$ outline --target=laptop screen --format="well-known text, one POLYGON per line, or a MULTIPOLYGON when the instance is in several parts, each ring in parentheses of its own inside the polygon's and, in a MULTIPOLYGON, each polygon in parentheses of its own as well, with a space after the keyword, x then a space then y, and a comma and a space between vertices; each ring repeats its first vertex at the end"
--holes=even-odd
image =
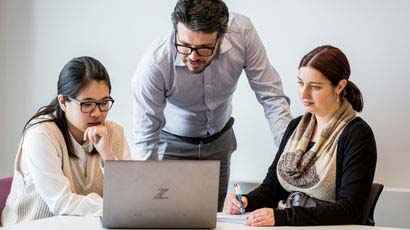
POLYGON ((218 196, 219 172, 219 161, 207 161, 165 160, 163 161, 109 161, 105 163, 103 200, 103 226, 110 228, 214 228, 216 224, 216 219, 218 196))

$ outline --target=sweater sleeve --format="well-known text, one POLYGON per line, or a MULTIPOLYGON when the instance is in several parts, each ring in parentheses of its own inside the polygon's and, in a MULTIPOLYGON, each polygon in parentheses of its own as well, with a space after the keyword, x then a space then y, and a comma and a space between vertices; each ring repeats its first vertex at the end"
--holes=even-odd
POLYGON ((62 167, 62 162, 57 153, 59 151, 53 143, 47 133, 40 129, 34 129, 27 130, 23 144, 22 161, 22 171, 25 176, 25 182, 30 186, 34 186, 39 195, 45 202, 51 212, 55 215, 67 215, 90 216, 102 216, 103 198, 94 192, 87 195, 80 195, 71 191, 71 185, 67 177, 63 174, 62 167))
POLYGON ((332 204, 313 208, 295 207, 282 210, 275 210, 275 225, 324 225, 347 224, 359 224, 362 217, 362 210, 373 181, 375 171, 377 156, 376 143, 371 128, 360 118, 356 118, 345 128, 338 143, 337 157, 336 182, 336 202, 332 204))
POLYGON ((248 198, 248 206, 246 207, 246 211, 252 211, 263 207, 276 208, 279 201, 287 197, 289 193, 282 187, 278 181, 277 177, 276 170, 277 163, 279 159, 288 140, 297 126, 301 118, 301 116, 291 121, 288 126, 282 139, 277 153, 273 162, 269 168, 266 176, 261 185, 257 188, 244 196, 248 198))

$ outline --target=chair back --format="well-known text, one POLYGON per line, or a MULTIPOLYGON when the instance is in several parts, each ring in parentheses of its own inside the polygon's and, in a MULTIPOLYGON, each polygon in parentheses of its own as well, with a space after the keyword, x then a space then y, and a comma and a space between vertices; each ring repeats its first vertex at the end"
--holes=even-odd
POLYGON ((375 224, 374 217, 374 213, 375 207, 382 191, 383 191, 384 186, 383 184, 373 183, 367 200, 364 207, 363 214, 362 225, 367 225, 374 226, 375 224))
POLYGON ((0 226, 2 226, 1 219, 1 215, 6 202, 8 196, 10 192, 12 181, 13 178, 11 177, 6 177, 8 178, 4 178, 0 179, 0 226))

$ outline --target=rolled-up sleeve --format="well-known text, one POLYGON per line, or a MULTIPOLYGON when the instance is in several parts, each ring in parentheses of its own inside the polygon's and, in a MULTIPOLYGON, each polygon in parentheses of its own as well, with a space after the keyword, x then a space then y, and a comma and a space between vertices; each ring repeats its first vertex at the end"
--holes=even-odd
POLYGON ((133 101, 133 108, 134 112, 133 119, 133 133, 131 147, 131 157, 136 160, 158 160, 158 143, 160 139, 160 133, 165 124, 164 111, 166 103, 164 87, 164 80, 161 76, 161 72, 150 64, 149 66, 143 58, 138 66, 132 81, 133 101))
POLYGON ((282 137, 291 119, 291 114, 289 108, 290 100, 284 93, 282 83, 279 75, 270 63, 264 47, 254 27, 248 18, 244 17, 244 34, 246 55, 245 66, 245 70, 250 86, 255 93, 258 101, 263 107, 264 109, 265 116, 268 120, 269 125, 274 137, 274 142, 276 146, 279 146, 282 137))

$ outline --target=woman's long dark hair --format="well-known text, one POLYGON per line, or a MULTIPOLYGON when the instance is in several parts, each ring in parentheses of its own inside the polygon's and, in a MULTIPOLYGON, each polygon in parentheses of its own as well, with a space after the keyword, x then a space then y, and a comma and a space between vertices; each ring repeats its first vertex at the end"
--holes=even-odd
POLYGON ((363 98, 361 93, 359 89, 353 82, 349 80, 350 72, 350 66, 347 58, 343 52, 339 49, 335 47, 329 45, 325 45, 316 48, 304 56, 299 64, 299 68, 308 66, 312 67, 320 72, 331 82, 333 86, 337 86, 340 81, 344 79, 347 80, 347 84, 342 93, 342 97, 345 97, 351 104, 354 110, 358 112, 361 112, 363 108, 363 98))
POLYGON ((25 125, 23 131, 23 135, 31 127, 37 124, 45 122, 55 122, 62 134, 66 143, 69 156, 71 157, 78 158, 74 153, 73 144, 71 140, 65 115, 65 112, 60 107, 57 98, 58 95, 65 95, 66 100, 70 101, 66 96, 73 98, 77 97, 81 90, 85 87, 89 85, 91 81, 104 81, 107 85, 111 93, 111 85, 108 73, 103 65, 97 60, 91 57, 83 56, 85 57, 78 57, 71 60, 64 66, 60 73, 57 85, 57 96, 47 105, 40 108, 28 121, 25 125))

